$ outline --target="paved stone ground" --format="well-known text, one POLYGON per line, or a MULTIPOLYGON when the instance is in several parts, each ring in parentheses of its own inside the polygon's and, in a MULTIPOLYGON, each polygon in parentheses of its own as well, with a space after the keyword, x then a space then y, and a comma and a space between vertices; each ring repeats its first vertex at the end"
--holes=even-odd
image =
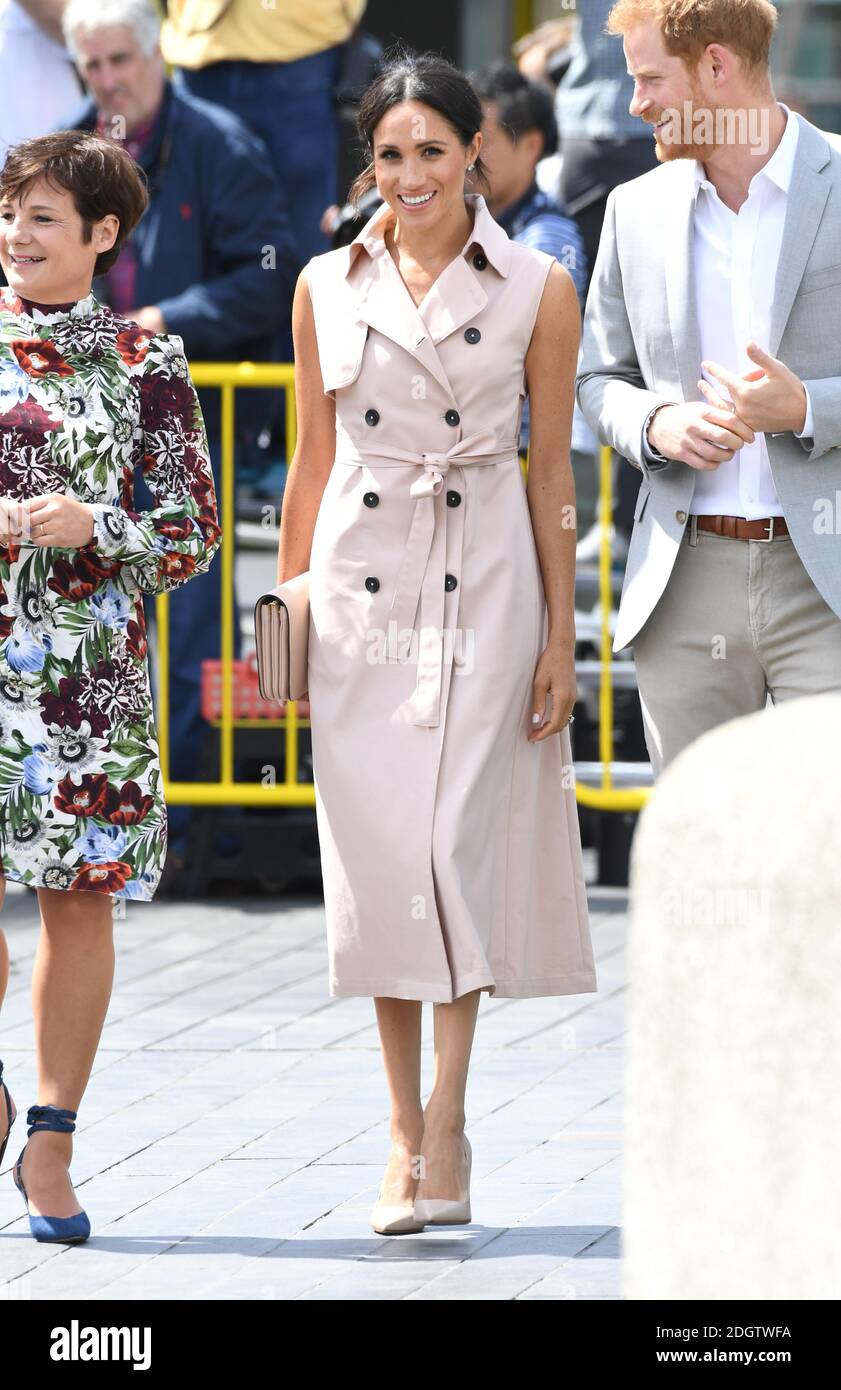
MULTIPOLYGON (((31 1239, 21 1196, 13 1186, 10 1168, 25 1141, 25 1110, 36 1098, 29 982, 37 934, 36 895, 10 883, 0 921, 8 933, 13 971, 0 1025, 0 1053, 19 1112, 0 1175, 0 1299, 503 1299, 619 1299, 621 1083, 626 895, 621 889, 590 889, 599 992, 592 995, 481 1002, 467 1098, 468 1131, 473 1149, 472 1226, 401 1237, 378 1237, 367 1224, 388 1152, 387 1100, 372 1000, 329 998, 322 903, 313 899, 131 904, 116 925, 117 976, 101 1047, 78 1120, 73 1175, 78 1197, 92 1219, 93 1235, 84 1247, 49 1247, 31 1239)), ((432 1080, 432 1004, 424 1007, 424 1095, 432 1080)))

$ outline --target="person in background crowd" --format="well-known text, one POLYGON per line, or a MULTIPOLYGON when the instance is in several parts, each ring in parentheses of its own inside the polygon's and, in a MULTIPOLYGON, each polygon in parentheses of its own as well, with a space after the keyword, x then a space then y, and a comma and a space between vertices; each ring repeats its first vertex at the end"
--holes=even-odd
MULTIPOLYGON (((571 59, 555 93, 555 112, 563 148, 560 163, 560 201, 580 228, 587 260, 588 289, 601 237, 607 196, 613 187, 656 166, 651 141, 628 114, 628 76, 621 48, 618 53, 603 31, 612 0, 584 0, 571 46, 571 59)), ((613 556, 625 559, 639 481, 631 467, 623 467, 618 456, 613 459, 617 493, 612 532, 613 556)), ((575 556, 580 564, 597 560, 603 537, 598 519, 588 532, 581 537, 575 556)), ((586 439, 598 478, 599 443, 576 407, 577 438, 586 439)))
MULTIPOLYGON (((597 254, 608 195, 614 187, 657 166, 652 139, 643 125, 628 113, 632 90, 622 49, 603 31, 613 0, 584 0, 572 49, 572 58, 556 93, 556 112, 562 143, 561 199, 569 215, 575 217, 583 236, 588 266, 588 286, 597 254)), ((612 538, 615 558, 624 558, 633 524, 633 512, 639 485, 639 472, 614 455, 616 497, 612 538)), ((597 557, 601 532, 597 526, 578 543, 577 559, 584 562, 597 557)))
POLYGON ((308 0, 303 6, 254 4, 252 0, 207 0, 197 5, 189 0, 170 0, 161 35, 163 58, 174 66, 174 82, 189 92, 233 111, 263 139, 280 181, 289 198, 299 266, 330 247, 319 225, 324 208, 335 202, 339 128, 333 95, 346 42, 363 14, 367 0, 308 0))
POLYGON ((571 60, 573 39, 576 27, 575 17, 569 15, 559 19, 548 20, 518 40, 513 46, 512 53, 518 69, 526 76, 547 86, 553 94, 571 60))
MULTIPOLYGON (((264 142, 277 179, 288 201, 297 272, 309 258, 330 248, 322 223, 323 210, 336 202, 340 121, 334 96, 349 38, 364 11, 367 0, 308 0, 304 3, 262 3, 258 0, 169 0, 161 34, 163 58, 173 66, 173 82, 179 90, 222 106, 236 115, 264 142)), ((272 358, 280 363, 293 361, 291 306, 273 338, 272 358)), ((281 398, 277 398, 271 414, 272 449, 288 456, 281 398)), ((266 472, 262 490, 280 496, 285 484, 286 464, 278 463, 266 472)))
POLYGON ((335 204, 325 210, 322 221, 323 230, 330 237, 333 249, 350 243, 368 220, 382 201, 375 187, 360 196, 358 203, 335 204))
POLYGON ((0 163, 11 146, 31 137, 48 132, 78 103, 82 95, 82 86, 64 45, 60 19, 66 0, 0 0, 0 163))
MULTIPOLYGON (((558 86, 569 67, 578 20, 570 15, 558 20, 548 21, 515 43, 512 52, 520 72, 545 86, 551 94, 554 105, 558 86)), ((578 533, 585 532, 584 539, 578 542, 577 557, 579 563, 596 557, 601 539, 601 529, 594 524, 597 490, 599 443, 576 401, 573 412, 571 456, 576 483, 578 533)), ((554 153, 545 153, 536 166, 535 175, 538 186, 562 207, 563 132, 558 128, 556 110, 555 125, 559 135, 554 153)), ((590 269, 585 250, 581 258, 585 274, 584 299, 590 269)))
MULTIPOLYGON (((471 75, 471 82, 483 105, 483 154, 490 186, 487 200, 491 213, 511 239, 555 256, 572 276, 583 312, 587 280, 586 257, 579 229, 554 199, 538 186, 536 175, 537 164, 557 148, 557 130, 551 94, 542 83, 526 78, 514 63, 499 59, 471 75)), ((577 439, 574 418, 571 456, 578 498, 579 488, 592 487, 593 470, 592 455, 588 450, 591 433, 581 415, 585 435, 577 439)), ((526 455, 529 439, 529 399, 523 405, 520 439, 520 456, 526 455)))
MULTIPOLYGON (((554 100, 557 87, 571 62, 572 44, 577 22, 572 15, 562 19, 548 21, 518 40, 512 47, 512 55, 518 69, 526 77, 545 86, 554 100)), ((562 151, 560 133, 553 154, 545 154, 538 163, 536 171, 537 182, 558 204, 562 204, 560 182, 562 162, 562 151)))
MULTIPOLYGON (((146 172, 150 204, 119 260, 95 290, 115 311, 153 332, 173 332, 182 337, 189 360, 270 360, 273 332, 290 309, 295 277, 295 256, 285 202, 261 141, 230 112, 176 89, 166 78, 158 42, 160 18, 151 0, 69 0, 64 16, 65 39, 91 92, 91 101, 69 121, 73 128, 96 130, 119 139, 146 172)), ((219 572, 202 577, 170 598, 170 777, 177 782, 195 780, 206 728, 200 709, 201 661, 219 657, 221 642, 221 592, 219 572)), ((238 391, 235 412, 240 428, 236 452, 264 426, 271 406, 266 391, 238 391)), ((217 388, 204 388, 199 394, 209 440, 217 493, 221 496, 220 394, 217 388)), ((183 863, 192 808, 172 805, 170 820, 170 852, 164 891, 183 863)), ((242 652, 235 604, 235 656, 242 652)), ((147 620, 154 624, 154 602, 147 599, 147 620)), ((145 484, 138 478, 138 497, 145 499, 145 484)))
POLYGON ((482 102, 484 157, 490 171, 491 187, 488 202, 492 214, 511 238, 551 253, 570 271, 583 308, 587 279, 584 249, 579 229, 563 208, 537 185, 536 168, 540 160, 556 151, 558 136, 551 96, 542 84, 526 77, 512 61, 496 60, 472 75, 470 79, 482 102))
POLYGON ((561 201, 581 229, 589 266, 588 281, 595 263, 608 195, 612 188, 657 166, 651 136, 627 110, 632 92, 622 49, 603 31, 613 0, 585 0, 580 6, 580 20, 572 44, 571 60, 556 91, 556 114, 562 141, 561 201))

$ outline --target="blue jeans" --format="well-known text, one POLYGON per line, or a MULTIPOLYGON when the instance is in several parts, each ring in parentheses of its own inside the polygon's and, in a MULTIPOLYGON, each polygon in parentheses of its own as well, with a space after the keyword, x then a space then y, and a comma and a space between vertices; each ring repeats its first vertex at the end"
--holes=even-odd
MULTIPOLYGON (((169 710, 170 781, 200 781, 198 766, 203 744, 209 732, 216 732, 203 718, 201 712, 201 682, 202 660, 219 659, 221 650, 221 555, 218 549, 207 572, 189 579, 185 584, 169 592, 170 661, 169 710)), ((183 852, 193 807, 168 803, 168 848, 178 853, 183 852)), ((221 508, 221 440, 215 438, 209 441, 211 463, 218 504, 221 508)), ((135 509, 151 509, 158 505, 138 471, 135 480, 135 509)), ((149 646, 156 642, 155 595, 143 595, 149 646)), ((234 657, 241 657, 242 643, 235 590, 234 597, 234 657)), ((234 527, 234 517, 225 517, 223 525, 234 527)), ((219 774, 214 770, 208 780, 219 774)))
POLYGON ((219 104, 240 117, 265 144, 275 173, 288 199, 289 211, 301 266, 312 257, 331 249, 332 244, 318 226, 325 208, 337 200, 337 174, 339 143, 339 120, 332 95, 345 45, 336 45, 321 52, 287 63, 263 63, 240 60, 216 62, 198 70, 175 69, 172 80, 195 96, 219 104))

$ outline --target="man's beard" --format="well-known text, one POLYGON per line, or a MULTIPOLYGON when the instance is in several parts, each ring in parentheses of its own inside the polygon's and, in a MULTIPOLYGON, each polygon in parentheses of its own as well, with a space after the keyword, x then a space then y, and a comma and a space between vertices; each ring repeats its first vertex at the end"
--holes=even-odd
MULTIPOLYGON (((719 126, 716 116, 717 110, 724 110, 724 106, 712 106, 694 90, 686 100, 691 102, 690 121, 685 120, 684 102, 677 108, 678 117, 664 132, 677 129, 684 138, 680 140, 668 138, 664 141, 660 135, 655 135, 655 154, 658 162, 664 163, 680 159, 690 159, 705 162, 724 140, 718 138, 719 126), (712 138, 702 140, 698 137, 701 131, 712 138), (709 112, 709 117, 698 116, 698 112, 709 112)), ((659 113, 660 120, 668 107, 659 113)))

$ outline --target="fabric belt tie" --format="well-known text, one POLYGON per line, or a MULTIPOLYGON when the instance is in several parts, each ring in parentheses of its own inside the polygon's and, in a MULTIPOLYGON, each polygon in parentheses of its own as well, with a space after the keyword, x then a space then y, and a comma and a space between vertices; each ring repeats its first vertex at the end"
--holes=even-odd
MULTIPOLYGON (((389 613, 385 649, 389 663, 409 659, 400 649, 399 633, 413 634, 419 607, 418 674, 412 701, 415 724, 431 728, 439 724, 444 667, 444 637, 446 554, 443 536, 435 548, 435 497, 442 490, 450 465, 487 465, 519 460, 516 440, 502 446, 493 432, 481 431, 468 435, 445 452, 413 452, 390 446, 379 449, 350 443, 338 437, 336 463, 364 465, 376 459, 378 466, 403 466, 413 463, 423 468, 422 475, 414 480, 408 492, 414 501, 410 528, 389 613)), ((464 526, 464 507, 453 508, 452 522, 457 527, 456 546, 460 587, 464 526)), ((457 623, 460 589, 454 590, 455 627, 457 623)))

